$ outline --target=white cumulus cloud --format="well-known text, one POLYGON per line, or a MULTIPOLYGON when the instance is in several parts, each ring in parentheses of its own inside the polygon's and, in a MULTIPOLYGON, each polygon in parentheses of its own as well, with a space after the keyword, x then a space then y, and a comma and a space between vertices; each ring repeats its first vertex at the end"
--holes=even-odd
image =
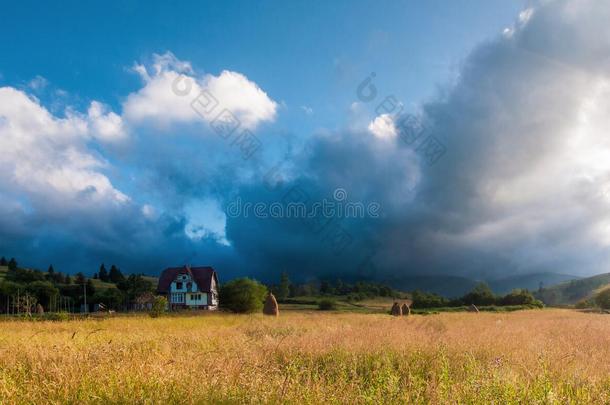
POLYGON ((128 96, 123 106, 125 119, 135 124, 144 124, 151 123, 164 127, 174 124, 212 121, 222 110, 227 109, 240 121, 244 128, 254 129, 261 123, 275 121, 278 105, 255 83, 241 73, 225 70, 217 76, 209 74, 198 77, 194 74, 190 63, 179 60, 169 52, 162 55, 155 55, 152 68, 147 69, 144 65, 137 65, 133 68, 145 82, 144 87, 128 96), (195 111, 190 103, 204 91, 213 97, 216 106, 210 114, 202 116, 195 111))
POLYGON ((390 114, 382 114, 369 123, 368 128, 369 131, 378 138, 387 139, 396 138, 397 132, 393 118, 390 114))
POLYGON ((56 199, 67 205, 71 202, 98 201, 127 202, 129 198, 113 186, 110 181, 100 170, 106 166, 106 162, 87 149, 87 142, 93 138, 86 118, 78 113, 68 112, 65 118, 56 117, 39 104, 38 100, 29 97, 23 92, 10 87, 2 87, 0 91, 0 175, 0 182, 3 188, 22 193, 31 198, 49 201, 56 199))
POLYGON ((114 112, 108 110, 104 105, 97 101, 92 101, 88 110, 88 117, 94 136, 101 140, 112 142, 119 141, 125 139, 127 135, 124 127, 122 118, 114 112))

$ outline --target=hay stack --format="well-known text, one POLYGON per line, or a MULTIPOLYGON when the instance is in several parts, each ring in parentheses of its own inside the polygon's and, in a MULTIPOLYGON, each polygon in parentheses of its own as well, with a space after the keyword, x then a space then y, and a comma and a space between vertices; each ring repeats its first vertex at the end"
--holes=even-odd
POLYGON ((273 316, 278 316, 279 314, 279 308, 276 299, 272 293, 269 293, 269 294, 266 299, 263 310, 263 314, 273 316))
POLYGON ((401 306, 402 315, 406 316, 410 315, 411 311, 410 312, 410 307, 407 303, 403 303, 402 308, 401 306))
POLYGON ((477 307, 475 306, 477 305, 471 304, 469 308, 468 309, 469 312, 478 313, 479 311, 477 307))
POLYGON ((44 314, 44 310, 43 306, 39 303, 36 308, 37 312, 39 315, 43 315, 44 314))
POLYGON ((391 315, 396 316, 400 316, 402 315, 402 311, 400 305, 397 303, 399 302, 395 302, 392 307, 391 311, 391 315))

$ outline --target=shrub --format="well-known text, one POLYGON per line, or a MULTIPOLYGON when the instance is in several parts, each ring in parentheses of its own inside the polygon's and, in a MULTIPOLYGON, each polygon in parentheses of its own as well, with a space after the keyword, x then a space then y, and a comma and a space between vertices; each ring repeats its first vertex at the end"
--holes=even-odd
POLYGON ((366 299, 367 297, 365 294, 361 293, 352 293, 348 295, 347 294, 346 300, 349 302, 353 302, 362 301, 366 299))
POLYGON ((477 306, 494 305, 496 302, 496 298, 489 286, 486 283, 482 282, 476 285, 471 292, 462 297, 462 301, 467 305, 473 304, 477 306))
POLYGON ((411 293, 413 303, 412 306, 414 308, 431 308, 444 307, 448 305, 449 301, 445 298, 439 295, 432 293, 428 293, 416 290, 411 293))
POLYGON ((154 318, 158 317, 164 313, 167 309, 167 305, 168 303, 166 298, 162 296, 156 296, 153 302, 151 310, 149 313, 150 316, 154 318))
POLYGON ((536 300, 532 294, 528 290, 520 289, 515 289, 501 299, 501 305, 530 305, 535 304, 536 300))
POLYGON ((221 286, 220 291, 220 305, 225 308, 237 313, 252 313, 261 311, 267 294, 267 288, 256 280, 245 278, 237 278, 221 286))
POLYGON ((610 288, 606 288, 598 293, 595 297, 595 301, 596 305, 603 309, 610 309, 610 288))
POLYGON ((92 297, 91 301, 98 303, 103 303, 107 309, 111 309, 116 310, 120 308, 125 301, 125 297, 122 292, 115 288, 107 288, 99 291, 92 297))
POLYGON ((319 310, 327 311, 328 310, 335 310, 337 306, 335 300, 328 298, 324 298, 319 301, 318 306, 319 310))
POLYGON ((42 320, 53 321, 65 321, 69 320, 69 314, 66 312, 56 312, 50 313, 52 312, 49 312, 45 313, 41 316, 42 320))
POLYGON ((583 309, 590 308, 594 306, 594 302, 591 301, 593 300, 587 299, 582 299, 576 303, 575 306, 576 309, 583 309))

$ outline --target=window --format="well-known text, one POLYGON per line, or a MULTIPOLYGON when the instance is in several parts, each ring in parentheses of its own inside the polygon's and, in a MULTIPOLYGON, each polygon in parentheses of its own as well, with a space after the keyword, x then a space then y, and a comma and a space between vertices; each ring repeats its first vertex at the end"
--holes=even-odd
POLYGON ((180 290, 181 288, 182 290, 182 284, 184 283, 180 282, 176 282, 176 289, 180 290))

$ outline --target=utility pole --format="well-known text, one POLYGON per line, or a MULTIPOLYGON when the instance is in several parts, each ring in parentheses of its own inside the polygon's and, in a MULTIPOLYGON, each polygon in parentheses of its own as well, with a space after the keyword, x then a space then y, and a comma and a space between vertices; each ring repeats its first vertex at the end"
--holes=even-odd
POLYGON ((83 312, 87 313, 88 311, 87 302, 86 287, 86 283, 83 284, 84 292, 84 303, 85 311, 83 312))

